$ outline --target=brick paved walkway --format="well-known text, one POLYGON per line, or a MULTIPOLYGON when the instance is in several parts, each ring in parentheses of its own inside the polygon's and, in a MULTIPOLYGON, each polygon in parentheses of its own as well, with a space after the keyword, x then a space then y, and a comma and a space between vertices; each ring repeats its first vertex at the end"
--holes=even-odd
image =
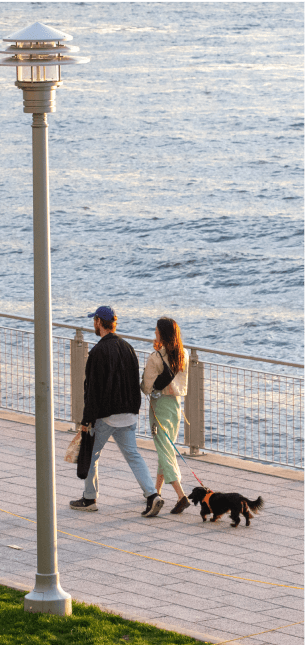
MULTIPOLYGON (((227 514, 215 524, 202 523, 198 508, 192 506, 180 516, 171 516, 169 512, 176 499, 172 487, 166 486, 162 492, 166 502, 159 517, 144 520, 140 515, 146 502, 129 468, 114 443, 107 444, 100 462, 100 488, 99 511, 94 513, 71 511, 68 500, 81 497, 83 483, 76 476, 76 467, 63 462, 64 452, 72 437, 65 432, 56 431, 58 529, 78 536, 165 561, 248 579, 240 580, 204 573, 127 554, 58 533, 59 570, 61 586, 78 600, 95 603, 108 610, 120 613, 128 618, 142 620, 216 643, 231 642, 226 645, 251 644, 299 645, 303 641, 303 598, 303 590, 276 586, 271 583, 303 587, 303 482, 239 469, 229 466, 191 461, 192 468, 213 490, 238 491, 254 500, 260 494, 266 502, 264 511, 252 520, 250 528, 245 528, 243 519, 238 529, 231 528, 227 514), (266 581, 270 584, 260 584, 255 581, 266 581)), ((1 460, 1 479, 0 508, 35 521, 35 442, 33 425, 0 419, 1 460)), ((30 589, 34 586, 36 567, 36 525, 0 511, 1 583, 30 589), (12 549, 7 545, 18 545, 22 550, 12 549)), ((187 495, 196 484, 184 463, 181 467, 184 487, 187 495)), ((154 477, 157 461, 156 452, 140 449, 154 477)))

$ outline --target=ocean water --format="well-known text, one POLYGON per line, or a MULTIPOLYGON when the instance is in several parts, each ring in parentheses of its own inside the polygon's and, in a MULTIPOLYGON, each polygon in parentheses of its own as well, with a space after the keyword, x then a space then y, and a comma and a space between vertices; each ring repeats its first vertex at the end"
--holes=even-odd
MULTIPOLYGON (((57 90, 57 113, 48 116, 49 142, 53 320, 88 327, 87 313, 103 302, 115 306, 119 319, 119 332, 152 337, 158 316, 166 315, 178 320, 186 343, 298 362, 302 361, 303 323, 303 3, 289 3, 195 3, 12 3, 0 2, 0 38, 39 20, 71 34, 82 54, 92 56, 89 64, 63 68, 63 87, 57 90)), ((0 312, 33 316, 31 116, 23 113, 21 92, 14 86, 15 70, 0 66, 0 250, 0 312)))

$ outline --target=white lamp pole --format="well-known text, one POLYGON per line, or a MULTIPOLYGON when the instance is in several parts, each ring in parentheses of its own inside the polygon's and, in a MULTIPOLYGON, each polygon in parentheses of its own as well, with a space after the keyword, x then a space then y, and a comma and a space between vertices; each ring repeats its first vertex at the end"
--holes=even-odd
POLYGON ((35 329, 35 401, 36 455, 37 521, 37 568, 35 588, 25 597, 24 606, 25 611, 66 615, 72 612, 71 596, 60 587, 57 557, 57 530, 56 507, 53 390, 52 329, 49 199, 48 146, 48 132, 47 113, 56 111, 55 100, 56 88, 62 85, 60 69, 61 65, 86 62, 91 59, 70 56, 71 52, 78 51, 78 47, 65 46, 62 41, 72 40, 71 36, 40 23, 36 23, 2 40, 12 43, 3 53, 11 56, 0 61, 0 65, 17 67, 17 78, 16 85, 23 90, 24 112, 33 114, 32 131, 33 157, 33 223, 34 245, 34 307, 35 329))

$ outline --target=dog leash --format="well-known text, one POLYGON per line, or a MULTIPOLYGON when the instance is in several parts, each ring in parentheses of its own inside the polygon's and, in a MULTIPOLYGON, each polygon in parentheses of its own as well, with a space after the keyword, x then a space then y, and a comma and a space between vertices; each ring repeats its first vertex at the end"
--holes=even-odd
POLYGON ((157 417, 154 409, 150 399, 150 405, 153 412, 154 416, 161 428, 164 432, 166 436, 169 440, 175 450, 187 466, 192 473, 196 480, 200 483, 202 487, 204 487, 203 483, 201 481, 196 475, 192 469, 191 469, 186 460, 181 454, 175 445, 170 438, 166 430, 157 417))

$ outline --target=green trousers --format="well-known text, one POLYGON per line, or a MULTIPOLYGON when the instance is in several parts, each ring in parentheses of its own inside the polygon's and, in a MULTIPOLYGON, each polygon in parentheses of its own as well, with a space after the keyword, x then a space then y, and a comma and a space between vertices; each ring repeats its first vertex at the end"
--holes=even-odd
MULTIPOLYGON (((158 455, 158 474, 164 475, 164 480, 166 484, 176 481, 181 481, 181 474, 178 464, 175 450, 156 419, 150 406, 149 417, 151 427, 153 423, 157 423, 157 435, 153 437, 158 455)), ((175 443, 178 435, 181 416, 181 406, 180 399, 172 396, 166 396, 162 395, 159 399, 151 399, 152 406, 158 419, 166 431, 171 440, 175 443)))

